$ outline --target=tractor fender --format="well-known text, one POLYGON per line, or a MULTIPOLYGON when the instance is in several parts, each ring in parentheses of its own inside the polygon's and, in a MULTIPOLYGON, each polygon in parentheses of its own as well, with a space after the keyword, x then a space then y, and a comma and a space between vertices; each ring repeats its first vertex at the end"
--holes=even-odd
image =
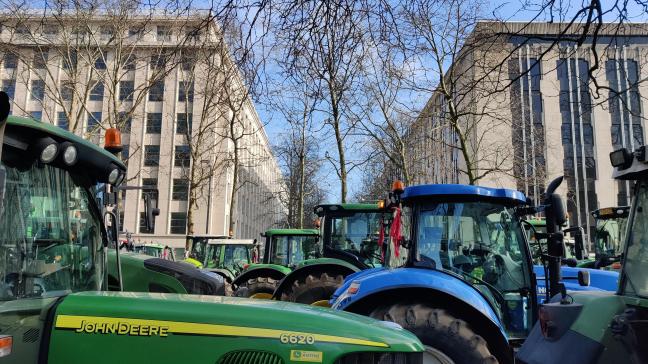
POLYGON ((351 264, 341 260, 326 258, 314 260, 309 264, 303 265, 284 277, 273 294, 273 299, 279 299, 286 288, 291 286, 297 280, 310 274, 324 272, 332 272, 336 274, 341 274, 345 277, 355 272, 359 271, 359 269, 351 264))
POLYGON ((436 270, 416 268, 401 268, 393 270, 385 269, 376 270, 372 273, 362 275, 351 281, 357 284, 356 294, 350 294, 345 290, 332 304, 333 309, 366 314, 378 305, 392 304, 387 297, 396 300, 408 299, 407 295, 396 292, 415 292, 411 300, 425 300, 435 296, 441 296, 454 301, 458 305, 462 305, 485 319, 494 328, 498 328, 502 340, 507 341, 507 336, 503 324, 486 298, 475 288, 469 284, 449 274, 436 270))
POLYGON ((359 271, 351 274, 345 277, 344 283, 337 289, 331 298, 330 302, 335 302, 339 296, 345 292, 353 281, 361 278, 367 275, 374 274, 374 272, 386 269, 388 269, 383 267, 377 267, 359 271))
POLYGON ((249 268, 233 280, 231 284, 235 287, 237 287, 242 283, 246 282, 250 279, 261 277, 268 277, 278 281, 282 280, 287 274, 285 271, 290 272, 290 269, 282 266, 268 265, 262 265, 256 266, 249 268), (285 269, 287 271, 281 270, 276 267, 280 267, 285 269))
POLYGON ((235 278, 232 274, 231 272, 226 269, 212 268, 208 268, 210 269, 206 269, 206 270, 217 274, 223 277, 226 282, 231 283, 234 278, 235 278))

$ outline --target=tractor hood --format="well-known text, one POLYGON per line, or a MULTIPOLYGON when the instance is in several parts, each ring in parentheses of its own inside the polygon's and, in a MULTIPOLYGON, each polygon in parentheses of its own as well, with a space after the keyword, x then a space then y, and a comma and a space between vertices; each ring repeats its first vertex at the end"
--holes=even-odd
MULTIPOLYGON (((290 349, 322 351, 331 360, 333 356, 352 351, 398 351, 403 352, 422 351, 422 345, 414 335, 394 324, 378 321, 361 316, 322 308, 284 302, 244 299, 229 297, 123 292, 85 292, 67 296, 58 307, 53 327, 55 333, 65 333, 69 340, 96 337, 101 334, 115 337, 156 336, 156 340, 169 338, 168 344, 194 343, 183 339, 194 338, 196 344, 185 347, 186 351, 207 350, 196 345, 206 345, 214 350, 228 351, 242 343, 251 348, 284 351, 290 356, 290 349), (117 333, 106 332, 108 326, 117 325, 117 333), (126 335, 120 335, 121 329, 126 335)), ((54 352, 65 346, 53 339, 51 347, 54 352)), ((53 335, 54 339, 61 336, 53 335)))

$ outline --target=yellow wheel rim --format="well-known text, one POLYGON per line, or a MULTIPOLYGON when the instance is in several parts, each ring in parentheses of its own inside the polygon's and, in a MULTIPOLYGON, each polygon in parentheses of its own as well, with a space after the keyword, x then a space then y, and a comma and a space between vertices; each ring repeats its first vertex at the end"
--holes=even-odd
POLYGON ((325 307, 329 308, 331 307, 328 300, 318 300, 320 301, 316 301, 311 304, 313 306, 325 307))
POLYGON ((272 298, 272 294, 268 293, 257 293, 252 295, 248 298, 257 299, 270 299, 272 298))

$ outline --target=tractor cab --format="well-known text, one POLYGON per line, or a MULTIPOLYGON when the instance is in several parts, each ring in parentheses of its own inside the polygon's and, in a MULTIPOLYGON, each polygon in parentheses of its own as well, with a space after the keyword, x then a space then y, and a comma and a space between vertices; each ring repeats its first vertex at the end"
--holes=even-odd
POLYGON ((591 212, 596 222, 596 228, 594 236, 595 260, 595 267, 619 271, 621 267, 621 261, 623 250, 623 243, 625 231, 630 210, 630 206, 622 206, 618 207, 612 207, 604 208, 591 212))
POLYGON ((209 239, 229 239, 229 236, 207 235, 187 235, 186 240, 186 245, 185 249, 187 257, 185 258, 184 262, 192 264, 199 268, 202 268, 207 254, 207 243, 209 239))
POLYGON ((316 207, 315 211, 320 219, 321 251, 323 256, 344 260, 362 269, 381 266, 381 257, 378 244, 382 211, 377 204, 349 204, 324 204, 316 207))
POLYGON ((138 245, 134 246, 134 252, 145 255, 163 259, 175 261, 176 259, 174 250, 167 246, 160 244, 144 244, 142 245, 138 245))
POLYGON ((293 269, 300 263, 305 260, 317 258, 319 255, 318 249, 319 231, 312 229, 271 229, 262 234, 265 239, 265 247, 262 255, 262 264, 271 264, 286 267, 293 269))
POLYGON ((185 261, 205 270, 215 273, 221 276, 230 284, 236 276, 240 274, 252 261, 252 255, 257 241, 253 239, 234 239, 224 236, 193 235, 187 237, 189 256, 185 261))

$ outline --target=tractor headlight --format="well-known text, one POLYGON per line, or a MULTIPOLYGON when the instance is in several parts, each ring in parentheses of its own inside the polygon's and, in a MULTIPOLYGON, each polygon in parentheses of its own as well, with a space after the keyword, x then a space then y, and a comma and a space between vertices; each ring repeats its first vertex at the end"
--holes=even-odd
POLYGON ((613 167, 620 169, 624 169, 629 167, 632 163, 633 156, 631 152, 629 152, 625 147, 610 153, 610 160, 613 167))
POLYGON ((113 185, 116 185, 120 177, 120 173, 118 169, 116 168, 115 168, 109 173, 108 178, 108 182, 113 185))
POLYGON ((77 162, 78 158, 78 154, 77 147, 72 144, 67 142, 62 144, 63 156, 63 160, 66 165, 71 166, 75 164, 77 162))
POLYGON ((35 149, 35 153, 39 159, 43 163, 50 163, 54 161, 57 156, 59 151, 59 147, 56 141, 49 137, 38 139, 34 145, 35 149))

